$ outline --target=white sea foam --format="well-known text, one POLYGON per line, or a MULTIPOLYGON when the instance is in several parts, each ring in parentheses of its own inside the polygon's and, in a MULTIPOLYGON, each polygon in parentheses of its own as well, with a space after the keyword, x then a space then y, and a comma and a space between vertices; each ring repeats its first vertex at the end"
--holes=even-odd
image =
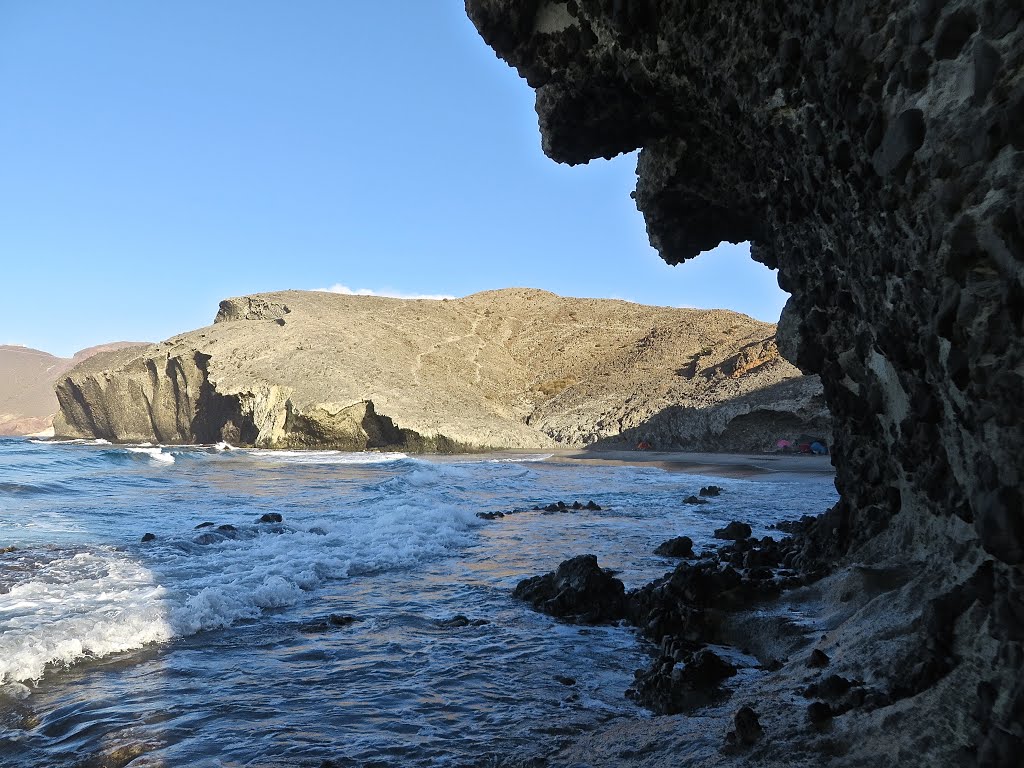
POLYGON ((162 464, 173 464, 175 461, 173 454, 164 452, 162 448, 156 447, 143 447, 127 447, 126 450, 132 453, 147 455, 153 463, 162 464))
POLYGON ((164 592, 147 569, 123 554, 109 550, 71 553, 39 564, 27 579, 13 585, 9 593, 0 597, 0 683, 40 678, 47 665, 69 664, 84 657, 98 657, 142 646, 147 643, 169 639, 173 634, 160 608, 164 592))
POLYGON ((7 594, 0 594, 0 683, 38 679, 47 667, 68 665, 84 658, 99 657, 260 617, 265 610, 286 609, 303 601, 326 581, 406 567, 439 556, 468 543, 479 524, 471 511, 424 500, 396 500, 357 511, 342 520, 328 515, 303 528, 255 526, 237 531, 238 539, 186 529, 176 534, 163 535, 136 555, 104 546, 41 559, 35 568, 0 573, 11 587, 7 594))
POLYGON ((346 452, 333 450, 321 451, 300 451, 249 449, 245 453, 259 459, 285 463, 308 464, 375 464, 399 461, 408 458, 407 454, 399 452, 346 452))
POLYGON ((487 459, 484 461, 487 463, 527 463, 540 462, 552 458, 554 454, 528 454, 530 455, 511 456, 487 459))
POLYGON ((235 447, 229 443, 225 441, 219 441, 214 446, 214 450, 219 451, 226 451, 235 450, 235 447))

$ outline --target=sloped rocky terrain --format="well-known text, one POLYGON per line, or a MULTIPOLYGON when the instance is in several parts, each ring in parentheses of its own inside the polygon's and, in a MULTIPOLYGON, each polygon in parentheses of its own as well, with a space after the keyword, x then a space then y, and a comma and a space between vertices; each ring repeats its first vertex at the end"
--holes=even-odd
MULTIPOLYGON (((723 241, 751 241, 753 258, 774 269, 791 297, 779 323, 779 347, 801 370, 819 374, 834 420, 836 479, 843 500, 806 533, 807 556, 847 568, 858 560, 883 569, 910 567, 885 595, 831 629, 830 641, 843 648, 844 675, 875 682, 898 695, 878 716, 847 712, 831 726, 829 765, 861 765, 888 754, 903 765, 1019 765, 1024 751, 1024 463, 1024 193, 1024 7, 1016 0, 947 0, 756 3, 746 0, 660 2, 466 0, 467 11, 484 39, 533 86, 545 153, 570 165, 640 149, 635 197, 653 243, 669 264, 687 260, 723 241)), ((794 759, 780 742, 760 758, 779 766, 794 759)), ((799 734, 794 714, 779 717, 799 734)))
POLYGON ((99 354, 67 373, 56 385, 62 411, 56 422, 57 435, 169 443, 217 442, 268 447, 357 449, 393 447, 421 450, 579 446, 617 437, 658 442, 658 447, 708 446, 740 417, 754 414, 759 426, 735 443, 756 450, 772 447, 779 431, 828 426, 819 383, 779 357, 772 326, 732 312, 648 307, 621 301, 567 298, 537 290, 508 288, 441 302, 291 291, 230 299, 222 302, 214 324, 149 347, 99 354))

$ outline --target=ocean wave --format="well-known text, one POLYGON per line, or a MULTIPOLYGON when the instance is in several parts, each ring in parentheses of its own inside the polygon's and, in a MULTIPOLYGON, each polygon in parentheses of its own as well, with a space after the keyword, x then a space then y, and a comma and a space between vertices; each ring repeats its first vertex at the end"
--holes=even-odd
POLYGON ((408 459, 408 455, 400 452, 346 452, 334 450, 316 451, 303 451, 256 449, 235 449, 245 454, 259 459, 284 463, 307 464, 351 464, 355 465, 388 463, 408 459))
POLYGON ((130 453, 146 455, 153 462, 157 464, 171 464, 175 463, 175 458, 173 454, 165 452, 161 447, 139 447, 126 447, 125 450, 130 453))
POLYGON ((554 456, 554 454, 531 454, 527 455, 502 457, 496 458, 492 458, 483 460, 484 463, 530 463, 546 461, 554 456))
POLYGON ((471 542, 480 524, 471 511, 424 501, 400 500, 359 510, 344 520, 329 514, 295 528, 285 524, 257 524, 164 534, 131 552, 111 547, 67 549, 44 555, 23 548, 0 559, 0 684, 37 679, 50 667, 68 666, 83 659, 101 657, 258 618, 266 611, 284 609, 304 601, 325 582, 405 568, 453 552, 471 542))

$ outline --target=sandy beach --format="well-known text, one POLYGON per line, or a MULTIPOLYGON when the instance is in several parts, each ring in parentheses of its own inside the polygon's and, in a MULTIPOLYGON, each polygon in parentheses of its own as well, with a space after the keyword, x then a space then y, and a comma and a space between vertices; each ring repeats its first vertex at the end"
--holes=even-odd
POLYGON ((602 450, 568 449, 553 452, 552 460, 578 462, 583 464, 612 463, 635 465, 654 464, 667 470, 692 474, 739 478, 744 478, 771 474, 774 478, 783 479, 788 476, 831 475, 835 473, 830 456, 820 456, 796 454, 735 454, 668 451, 602 450))

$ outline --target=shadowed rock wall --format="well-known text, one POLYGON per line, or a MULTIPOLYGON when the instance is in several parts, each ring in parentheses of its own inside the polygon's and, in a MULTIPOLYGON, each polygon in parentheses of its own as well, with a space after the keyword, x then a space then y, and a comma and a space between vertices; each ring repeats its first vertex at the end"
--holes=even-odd
POLYGON ((948 580, 961 583, 924 611, 922 663, 902 690, 915 694, 959 662, 978 665, 978 691, 966 691, 959 728, 970 760, 1011 765, 1022 754, 1024 586, 1024 477, 1024 197, 1020 186, 1024 167, 1024 8, 1018 0, 884 2, 596 0, 559 1, 467 0, 467 12, 485 40, 534 87, 545 154, 570 165, 641 148, 635 197, 652 241, 667 262, 677 264, 724 241, 751 240, 753 258, 778 271, 780 285, 792 294, 779 324, 780 348, 803 370, 820 374, 835 425, 835 460, 842 503, 817 526, 817 555, 881 554, 900 547, 908 558, 943 563, 948 580), (952 627, 970 609, 971 626, 952 627), (972 642, 972 632, 995 643, 972 642))

